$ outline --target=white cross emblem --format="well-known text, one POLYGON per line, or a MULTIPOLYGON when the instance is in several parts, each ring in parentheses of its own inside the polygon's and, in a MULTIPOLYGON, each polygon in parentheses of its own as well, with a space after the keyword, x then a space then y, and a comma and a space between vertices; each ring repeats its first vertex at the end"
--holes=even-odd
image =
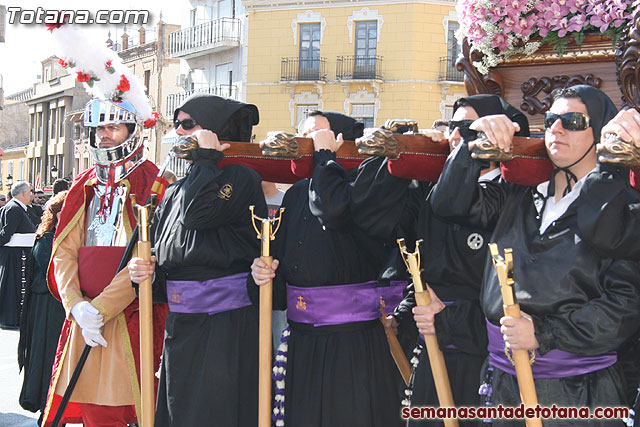
POLYGON ((478 233, 473 233, 468 236, 467 241, 467 245, 473 250, 478 250, 482 248, 484 241, 483 237, 478 233))

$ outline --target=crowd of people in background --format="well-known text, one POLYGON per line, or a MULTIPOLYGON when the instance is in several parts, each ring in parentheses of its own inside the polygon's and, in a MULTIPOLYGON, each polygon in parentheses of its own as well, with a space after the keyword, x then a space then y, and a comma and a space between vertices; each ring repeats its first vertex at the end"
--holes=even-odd
POLYGON ((46 194, 42 189, 34 189, 31 184, 25 181, 19 181, 15 183, 7 194, 0 194, 0 329, 18 329, 21 314, 24 310, 24 296, 26 291, 28 270, 27 266, 30 259, 30 254, 36 239, 36 230, 40 225, 49 204, 49 200, 69 188, 70 182, 64 179, 58 179, 54 182, 52 194, 46 194))

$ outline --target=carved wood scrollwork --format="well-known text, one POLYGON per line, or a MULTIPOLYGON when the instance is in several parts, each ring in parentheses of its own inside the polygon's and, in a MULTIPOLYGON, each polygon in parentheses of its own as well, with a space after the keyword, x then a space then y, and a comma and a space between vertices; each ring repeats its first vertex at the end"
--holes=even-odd
POLYGON ((585 76, 577 75, 571 76, 563 75, 548 77, 541 77, 540 79, 532 78, 521 84, 521 90, 523 94, 523 99, 520 105, 521 110, 530 114, 530 115, 541 114, 547 111, 550 107, 552 103, 552 91, 559 88, 564 88, 577 85, 584 84, 599 88, 603 80, 590 74, 583 75, 585 76), (541 100, 537 97, 541 92, 547 95, 541 100))
POLYGON ((503 96, 504 92, 502 77, 496 70, 490 69, 488 74, 485 76, 478 71, 473 64, 474 61, 480 61, 482 54, 472 49, 467 39, 464 38, 462 48, 462 54, 458 58, 456 62, 456 69, 464 72, 465 76, 464 82, 466 91, 468 95, 485 94, 493 94, 503 96))
POLYGON ((640 109, 640 95, 639 91, 640 81, 640 10, 637 10, 626 34, 618 43, 615 60, 617 79, 622 95, 623 107, 633 106, 640 109))

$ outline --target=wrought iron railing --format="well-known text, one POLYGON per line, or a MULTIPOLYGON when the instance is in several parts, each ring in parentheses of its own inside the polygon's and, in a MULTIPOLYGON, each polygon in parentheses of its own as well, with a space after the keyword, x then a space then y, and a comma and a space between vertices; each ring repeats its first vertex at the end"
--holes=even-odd
POLYGON ((179 107, 185 99, 195 93, 207 93, 227 98, 238 99, 239 93, 238 87, 235 85, 216 85, 178 93, 168 95, 167 97, 166 112, 168 117, 172 118, 175 109, 179 107))
POLYGON ((339 80, 365 79, 374 80, 382 80, 382 56, 337 56, 336 77, 339 80))
POLYGON ((241 32, 241 24, 239 19, 233 18, 222 18, 180 30, 169 35, 169 54, 175 57, 230 44, 239 44, 241 32))
POLYGON ((457 58, 447 57, 440 57, 440 63, 438 80, 443 81, 453 81, 460 82, 464 81, 464 72, 457 70, 455 66, 457 58))
POLYGON ((281 81, 327 81, 326 66, 326 58, 306 59, 301 59, 297 57, 293 57, 289 58, 282 58, 281 63, 281 81))

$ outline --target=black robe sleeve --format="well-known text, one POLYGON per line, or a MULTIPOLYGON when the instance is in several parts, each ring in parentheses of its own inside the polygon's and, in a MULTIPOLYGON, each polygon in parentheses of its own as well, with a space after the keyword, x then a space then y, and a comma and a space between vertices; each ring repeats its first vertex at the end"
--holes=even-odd
POLYGON ((349 224, 351 217, 349 213, 351 193, 347 171, 336 160, 336 153, 329 150, 324 149, 313 153, 314 170, 309 187, 309 206, 312 214, 326 227, 337 229, 343 228, 349 224))
POLYGON ((488 344, 485 322, 485 317, 478 301, 461 299, 448 306, 435 316, 435 321, 434 326, 438 334, 437 333, 439 348, 444 349, 453 344, 457 350, 469 354, 486 355, 486 351, 488 344))
POLYGON ((540 346, 539 350, 542 355, 553 348, 584 355, 596 355, 616 350, 620 346, 637 331, 640 320, 640 312, 638 308, 640 301, 640 292, 637 285, 638 275, 638 263, 621 260, 605 260, 601 283, 602 289, 600 295, 583 304, 576 304, 574 309, 545 314, 541 316, 532 315, 536 337, 540 346))
MULTIPOLYGON (((452 344, 459 351, 470 354, 486 355, 486 349, 488 345, 484 314, 478 300, 464 299, 458 299, 452 304, 448 306, 434 317, 439 347, 443 350, 452 344)), ((417 306, 413 283, 410 283, 405 292, 405 296, 393 314, 400 325, 415 324, 413 317, 412 309, 417 306)))
POLYGON ((605 257, 640 260, 640 194, 630 187, 628 180, 629 172, 627 168, 606 164, 599 164, 597 170, 588 176, 582 189, 580 197, 583 203, 578 212, 578 225, 582 235, 596 250, 601 256, 605 257))
POLYGON ((463 141, 450 155, 446 162, 442 173, 430 196, 431 207, 436 215, 456 223, 484 229, 493 229, 498 219, 513 184, 509 184, 505 182, 488 182, 478 183, 478 179, 482 170, 488 167, 488 162, 473 159, 470 154, 467 143, 463 141))
POLYGON ((409 236, 399 236, 397 228, 399 224, 412 228, 419 209, 419 203, 424 200, 423 195, 411 190, 417 188, 418 182, 396 177, 390 174, 388 170, 388 162, 387 158, 374 157, 364 160, 359 168, 352 192, 352 211, 356 225, 369 235, 382 241, 395 243, 396 238, 409 236))

